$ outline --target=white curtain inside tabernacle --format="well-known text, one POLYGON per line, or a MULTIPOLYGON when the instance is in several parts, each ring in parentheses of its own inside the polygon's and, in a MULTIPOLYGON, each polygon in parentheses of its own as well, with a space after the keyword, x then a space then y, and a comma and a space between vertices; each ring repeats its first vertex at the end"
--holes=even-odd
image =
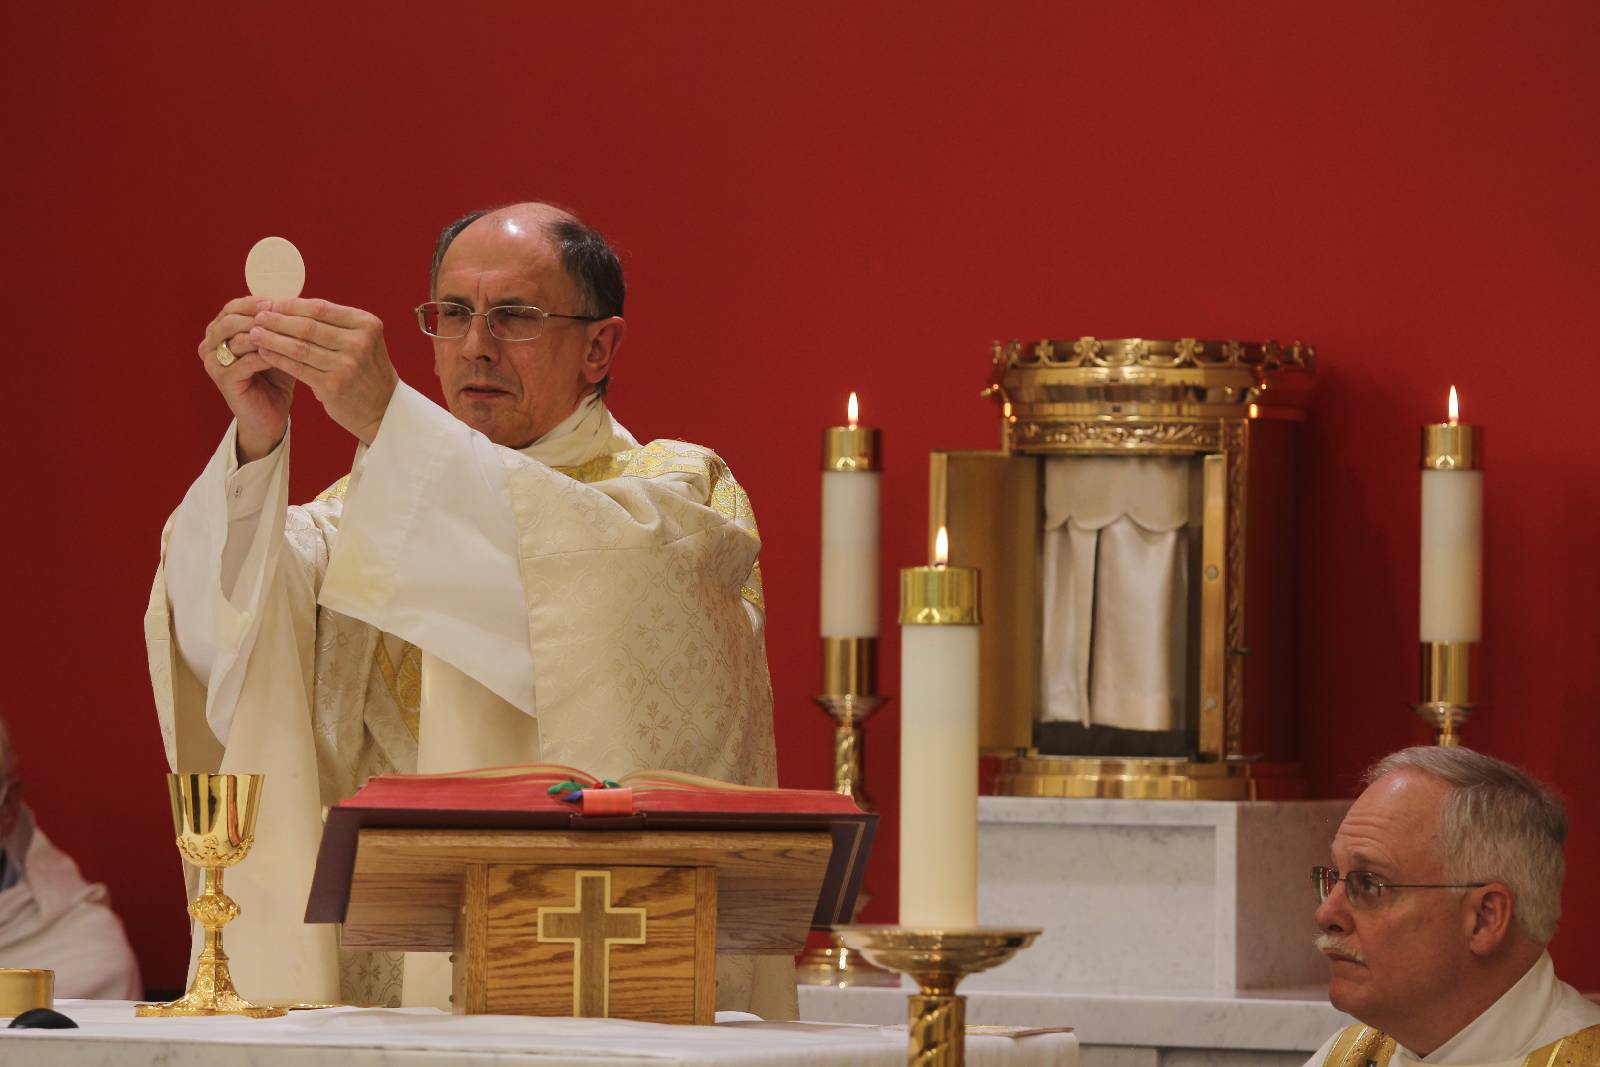
POLYGON ((1186 695, 1191 554, 1199 552, 1201 512, 1199 467, 1188 457, 1098 456, 1052 456, 1044 461, 1042 720, 1145 730, 1181 729, 1186 695))

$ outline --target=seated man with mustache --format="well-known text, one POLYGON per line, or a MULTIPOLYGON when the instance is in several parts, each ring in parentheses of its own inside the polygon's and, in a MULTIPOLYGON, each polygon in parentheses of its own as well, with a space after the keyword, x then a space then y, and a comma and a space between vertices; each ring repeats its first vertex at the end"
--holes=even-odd
POLYGON ((1365 790, 1349 810, 1333 841, 1333 867, 1316 867, 1318 946, 1330 961, 1329 1000, 1362 1022, 1335 1035, 1308 1061, 1307 1067, 1409 1067, 1413 1064, 1492 1065, 1600 1064, 1600 1008, 1557 979, 1546 947, 1559 920, 1567 822, 1561 803, 1549 790, 1510 764, 1461 748, 1416 747, 1390 755, 1368 771, 1365 790))

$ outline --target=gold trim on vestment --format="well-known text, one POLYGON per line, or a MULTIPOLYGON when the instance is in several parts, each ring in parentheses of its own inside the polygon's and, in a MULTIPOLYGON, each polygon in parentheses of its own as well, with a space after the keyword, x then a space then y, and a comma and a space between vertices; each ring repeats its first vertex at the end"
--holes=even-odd
MULTIPOLYGON (((1347 1028, 1339 1034, 1331 1048, 1323 1067, 1386 1067, 1396 1048, 1394 1039, 1375 1029, 1359 1024, 1347 1028)), ((1531 1052, 1522 1060, 1522 1067, 1600 1067, 1600 1025, 1595 1025, 1575 1032, 1531 1052)))
POLYGON ((337 499, 342 500, 347 493, 351 475, 346 474, 315 497, 316 502, 324 502, 337 499))
POLYGON ((1338 1035, 1325 1062, 1325 1067, 1386 1067, 1396 1048, 1396 1042, 1385 1034, 1373 1028, 1358 1024, 1347 1028, 1338 1035))
POLYGON ((392 661, 381 633, 375 646, 374 659, 391 697, 399 710, 403 721, 414 740, 420 740, 420 703, 421 653, 419 647, 404 641, 398 666, 392 661))
POLYGON ((1568 1035, 1531 1053, 1524 1061, 1523 1067, 1597 1067, 1600 1063, 1600 1023, 1568 1035))

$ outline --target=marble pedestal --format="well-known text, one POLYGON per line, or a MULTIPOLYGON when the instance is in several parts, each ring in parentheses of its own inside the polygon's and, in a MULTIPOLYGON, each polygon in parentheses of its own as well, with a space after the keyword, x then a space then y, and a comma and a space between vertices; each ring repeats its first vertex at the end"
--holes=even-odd
MULTIPOLYGON (((1328 861, 1330 840, 1350 802, 1174 802, 981 797, 979 804, 979 924, 1041 927, 1037 943, 1003 966, 963 981, 970 1023, 1075 1027, 1085 1067, 1297 1067, 1335 1030, 1351 1021, 1325 1000, 1326 965, 1313 946, 1315 897, 1308 870, 1328 861)), ((905 1019, 905 991, 892 989, 801 987, 801 1017, 820 1021, 889 1023, 905 1019)))
POLYGON ((1312 865, 1328 862, 1330 841, 1348 801, 1271 802, 1167 802, 980 797, 980 924, 1039 926, 1045 931, 1032 948, 999 969, 972 977, 963 987, 972 990, 1219 996, 1241 991, 1313 986, 1326 980, 1326 965, 1313 946, 1315 896, 1308 876, 1312 865))

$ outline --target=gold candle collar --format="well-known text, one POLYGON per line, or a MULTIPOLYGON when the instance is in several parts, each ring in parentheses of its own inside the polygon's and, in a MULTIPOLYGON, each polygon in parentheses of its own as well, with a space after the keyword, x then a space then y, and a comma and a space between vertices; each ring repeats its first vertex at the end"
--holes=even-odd
POLYGON ((901 569, 900 624, 905 625, 978 625, 980 621, 978 570, 971 568, 941 565, 931 565, 901 569))
POLYGON ((861 472, 876 471, 880 469, 880 437, 878 429, 858 426, 837 426, 824 429, 822 471, 861 472))
POLYGON ((1480 428, 1473 425, 1447 422, 1424 425, 1422 429, 1421 468, 1436 470, 1474 470, 1482 468, 1482 449, 1480 428))
POLYGON ((0 968, 0 1017, 13 1017, 34 1008, 53 1008, 54 971, 45 969, 0 968))

